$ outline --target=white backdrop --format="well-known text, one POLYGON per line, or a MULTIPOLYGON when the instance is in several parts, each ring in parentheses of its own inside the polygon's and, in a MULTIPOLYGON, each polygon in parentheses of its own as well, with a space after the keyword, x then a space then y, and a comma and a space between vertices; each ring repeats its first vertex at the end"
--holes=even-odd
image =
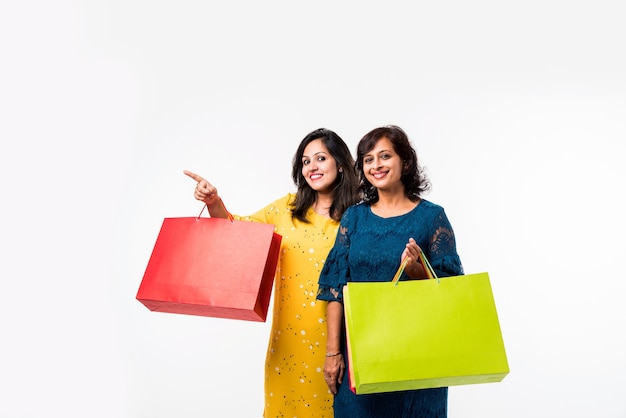
POLYGON ((626 417, 625 384, 626 367, 624 243, 624 157, 626 134, 626 70, 622 1, 428 2, 265 2, 108 0, 110 1, 4 1, 0 6, 0 104, 1 276, 0 417, 260 417, 263 400, 263 365, 269 324, 150 312, 134 299, 163 217, 196 216, 202 205, 191 197, 194 184, 181 170, 197 171, 215 183, 232 213, 249 214, 294 188, 290 180, 291 159, 301 137, 318 126, 336 130, 354 149, 361 136, 376 126, 394 123, 406 129, 431 177, 433 190, 426 198, 444 206, 453 225, 466 272, 490 272, 512 373, 500 383, 450 388, 450 418, 555 417, 626 417))

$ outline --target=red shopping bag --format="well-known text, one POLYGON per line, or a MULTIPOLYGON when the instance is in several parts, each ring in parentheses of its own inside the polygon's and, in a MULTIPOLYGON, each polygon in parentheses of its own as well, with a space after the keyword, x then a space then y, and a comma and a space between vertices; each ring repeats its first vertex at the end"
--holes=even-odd
POLYGON ((162 225, 137 294, 135 298, 152 311, 256 321, 262 322, 266 320, 282 237, 274 232, 274 225, 217 218, 185 217, 181 218, 165 218, 162 225))

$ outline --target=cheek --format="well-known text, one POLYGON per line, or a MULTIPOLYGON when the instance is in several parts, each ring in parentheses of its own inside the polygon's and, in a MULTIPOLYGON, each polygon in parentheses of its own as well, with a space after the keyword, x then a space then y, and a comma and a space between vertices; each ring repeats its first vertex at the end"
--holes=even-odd
POLYGON ((333 181, 339 176, 339 172, 337 167, 335 163, 334 162, 330 164, 329 164, 326 170, 327 175, 332 178, 333 181))
POLYGON ((327 171, 326 176, 328 180, 328 181, 333 182, 335 181, 338 175, 338 171, 335 169, 336 170, 327 171))

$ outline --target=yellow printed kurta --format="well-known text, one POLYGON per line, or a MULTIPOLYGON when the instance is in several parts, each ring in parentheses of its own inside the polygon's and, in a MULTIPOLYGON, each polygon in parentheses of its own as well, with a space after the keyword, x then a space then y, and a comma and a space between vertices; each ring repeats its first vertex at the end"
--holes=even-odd
POLYGON ((292 219, 289 204, 295 195, 289 194, 252 215, 238 219, 256 221, 275 225, 275 231, 282 236, 280 258, 275 279, 273 315, 265 367, 265 395, 264 418, 320 418, 333 416, 333 397, 324 381, 323 370, 326 346, 326 302, 316 300, 319 274, 337 235, 338 222, 318 215, 311 208, 308 213, 309 225, 292 219))

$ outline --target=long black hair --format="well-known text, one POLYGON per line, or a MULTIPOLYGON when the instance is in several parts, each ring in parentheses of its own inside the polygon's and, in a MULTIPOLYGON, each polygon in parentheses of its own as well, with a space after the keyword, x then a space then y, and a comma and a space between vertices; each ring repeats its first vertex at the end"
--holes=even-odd
POLYGON ((373 149, 378 141, 383 138, 387 138, 392 144, 395 152, 399 155, 403 162, 403 169, 401 180, 405 188, 405 194, 411 201, 417 201, 423 193, 430 189, 431 184, 418 160, 416 151, 411 144, 407 135, 400 127, 393 125, 389 125, 376 128, 366 134, 360 141, 357 147, 356 169, 359 177, 359 186, 363 194, 363 200, 367 202, 374 203, 379 200, 378 191, 367 179, 363 171, 363 159, 365 155, 373 149))
POLYGON ((296 197, 292 205, 292 217, 306 223, 310 222, 306 216, 309 209, 315 202, 317 194, 309 185, 302 173, 303 163, 302 159, 305 148, 312 141, 320 139, 336 162, 338 171, 338 175, 334 185, 333 202, 330 208, 329 214, 332 219, 339 221, 347 208, 359 201, 358 181, 354 165, 354 160, 347 145, 337 133, 327 129, 321 128, 311 132, 301 141, 293 158, 292 169, 292 178, 297 188, 296 197))

